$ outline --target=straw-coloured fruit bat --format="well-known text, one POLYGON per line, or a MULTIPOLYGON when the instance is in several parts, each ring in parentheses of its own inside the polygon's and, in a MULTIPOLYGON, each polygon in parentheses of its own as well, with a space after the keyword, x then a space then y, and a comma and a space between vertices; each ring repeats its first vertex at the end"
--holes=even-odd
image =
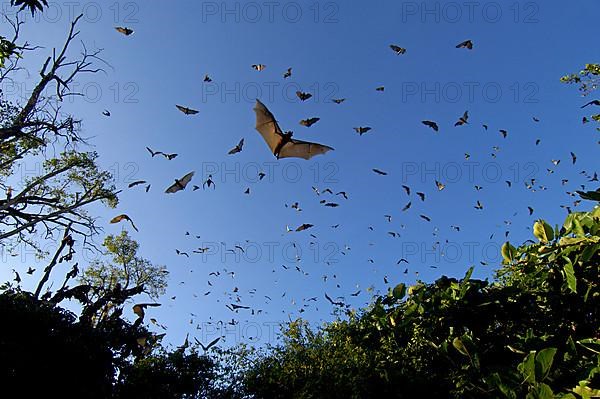
POLYGON ((177 109, 179 110, 186 115, 193 115, 198 113, 199 111, 183 106, 179 105, 176 105, 177 109))
POLYGON ((343 98, 339 98, 341 99, 332 99, 332 103, 333 101, 334 103, 339 105, 340 104, 342 103, 347 99, 343 98))
POLYGON ((126 36, 128 36, 134 33, 135 32, 131 29, 126 27, 115 27, 115 28, 118 32, 123 34, 126 36))
POLYGON ((132 220, 129 216, 125 214, 121 214, 111 219, 110 223, 113 224, 118 223, 124 220, 129 221, 136 232, 139 231, 137 227, 135 225, 132 220))
POLYGON ((175 182, 169 187, 165 190, 165 193, 174 193, 184 189, 191 180, 194 174, 194 171, 192 171, 187 174, 180 179, 175 179, 175 182))
POLYGON ((242 138, 237 145, 228 152, 229 155, 232 155, 241 152, 243 148, 244 142, 244 138, 242 138))
POLYGON ((288 68, 284 74, 283 73, 283 78, 286 79, 292 76, 292 68, 290 68, 292 67, 288 68))
POLYGON ((456 126, 460 126, 466 124, 468 124, 468 120, 469 114, 468 116, 468 111, 465 111, 463 115, 458 120, 454 125, 456 128, 456 126))
POLYGON ((299 122, 300 124, 300 125, 304 126, 309 127, 316 123, 321 119, 317 117, 313 117, 313 118, 304 119, 299 122))
POLYGON ((148 307, 155 307, 162 306, 158 303, 140 303, 134 305, 133 308, 134 313, 140 318, 143 319, 145 315, 145 309, 148 307))
POLYGON ((362 136, 365 132, 366 133, 371 130, 371 127, 354 127, 353 129, 360 135, 362 136))
POLYGON ((297 91, 296 94, 298 98, 302 101, 305 101, 311 98, 312 96, 312 94, 299 91, 297 91))
POLYGON ((252 68, 259 72, 265 69, 266 67, 266 65, 262 64, 254 64, 253 63, 252 68))
POLYGON ((456 45, 456 48, 466 48, 470 50, 474 49, 473 48, 473 42, 470 40, 466 40, 456 45))
POLYGON ((331 147, 316 143, 292 139, 292 132, 288 132, 284 133, 279 126, 274 116, 258 98, 254 109, 256 114, 256 130, 260 133, 274 155, 277 159, 293 157, 302 158, 307 160, 316 155, 323 154, 334 149, 331 147))
POLYGON ((438 127, 437 123, 427 120, 425 120, 421 123, 431 128, 435 131, 439 131, 439 127, 438 127))
POLYGON ((406 50, 406 49, 396 45, 393 44, 389 47, 398 55, 400 55, 405 54, 406 50))

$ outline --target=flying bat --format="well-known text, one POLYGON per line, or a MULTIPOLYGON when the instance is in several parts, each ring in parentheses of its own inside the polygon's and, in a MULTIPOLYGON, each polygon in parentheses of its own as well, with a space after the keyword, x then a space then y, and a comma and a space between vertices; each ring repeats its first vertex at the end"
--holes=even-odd
POLYGON ((120 33, 125 34, 123 35, 128 36, 134 33, 135 32, 131 29, 126 27, 114 27, 116 28, 114 29, 120 33))
POLYGON ((432 121, 427 120, 423 120, 422 123, 423 124, 431 128, 435 131, 439 131, 439 127, 438 127, 437 123, 436 123, 432 121))
POLYGON ((435 183, 439 191, 441 191, 446 187, 445 184, 442 183, 436 180, 435 183))
POLYGON ((195 339, 196 341, 202 348, 205 352, 213 346, 218 343, 218 341, 222 338, 220 337, 219 337, 215 339, 208 344, 207 345, 203 345, 201 342, 196 339, 195 339))
POLYGON ((296 94, 298 98, 302 101, 305 101, 312 97, 312 94, 299 91, 297 91, 296 94))
POLYGON ((178 109, 183 113, 186 115, 193 115, 198 113, 199 111, 183 106, 179 105, 176 105, 177 109, 178 109))
POLYGON ((456 128, 456 126, 460 126, 464 124, 468 124, 468 120, 469 114, 468 116, 468 111, 465 111, 464 113, 454 125, 456 128))
POLYGON ((380 92, 384 92, 385 88, 384 86, 380 86, 375 89, 375 90, 380 92))
POLYGON ((304 119, 299 122, 301 126, 309 127, 316 123, 321 119, 317 117, 313 117, 313 118, 304 119))
POLYGON ((342 103, 347 99, 343 98, 339 98, 341 99, 332 99, 332 103, 333 101, 334 103, 339 105, 340 104, 342 103))
POLYGON ((244 142, 244 138, 242 138, 236 146, 227 153, 230 155, 235 154, 241 152, 243 148, 244 142))
POLYGON ((286 79, 292 76, 292 68, 288 68, 284 74, 283 73, 283 78, 286 79))
POLYGON ((292 132, 288 132, 284 133, 279 126, 274 116, 266 107, 258 98, 254 109, 256 114, 256 130, 260 133, 274 155, 277 159, 293 157, 302 158, 307 160, 316 155, 323 154, 333 149, 332 147, 312 142, 297 140, 292 138, 292 132))
POLYGON ((470 40, 466 40, 456 45, 456 48, 466 48, 470 50, 474 49, 473 48, 473 42, 470 40))
POLYGON ((314 226, 312 224, 304 223, 295 230, 297 232, 298 232, 309 229, 310 228, 314 226))
POLYGON ((110 111, 106 110, 105 109, 102 113, 102 115, 109 117, 111 116, 111 115, 110 111))
POLYGON ((266 67, 266 65, 262 64, 253 64, 251 67, 257 71, 259 71, 259 72, 265 69, 266 67))
POLYGON ((396 45, 393 44, 389 47, 398 55, 400 55, 405 54, 406 50, 406 49, 396 45))
POLYGON ((212 80, 208 74, 205 74, 203 81, 204 82, 208 83, 212 82, 212 80))
POLYGON ((128 184, 128 188, 132 188, 138 185, 144 184, 147 183, 145 180, 139 180, 128 184))
POLYGON ((362 136, 365 132, 366 133, 372 129, 371 127, 354 127, 353 129, 360 135, 362 136))
POLYGON ((384 176, 387 175, 387 172, 382 171, 378 169, 375 168, 371 170, 377 174, 382 175, 384 176))
POLYGON ((110 223, 113 224, 118 223, 124 220, 129 221, 135 231, 139 231, 135 225, 132 220, 129 216, 125 214, 121 214, 111 219, 110 223))
POLYGON ((596 99, 587 103, 580 107, 583 108, 584 108, 590 105, 593 105, 600 106, 600 100, 596 99))
POLYGON ((165 193, 175 193, 181 190, 184 190, 187 185, 191 180, 194 174, 194 171, 192 171, 187 174, 180 179, 175 179, 175 182, 169 187, 165 190, 165 193))
POLYGON ((158 303, 140 303, 134 305, 133 308, 134 313, 139 317, 143 319, 145 315, 145 309, 148 307, 157 307, 161 305, 158 303))

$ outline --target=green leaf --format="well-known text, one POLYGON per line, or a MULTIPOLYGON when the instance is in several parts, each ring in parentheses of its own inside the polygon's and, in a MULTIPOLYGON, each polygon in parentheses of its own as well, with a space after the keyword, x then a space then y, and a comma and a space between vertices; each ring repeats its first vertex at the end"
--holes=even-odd
POLYGON ((527 395, 525 399, 553 399, 555 398, 554 394, 552 390, 548 385, 542 383, 534 386, 527 395))
POLYGON ((519 364, 517 368, 521 373, 525 381, 533 384, 536 382, 535 377, 535 351, 531 351, 525 358, 523 362, 519 364))
POLYGON ((567 283, 568 287, 573 293, 577 293, 577 279, 576 279, 572 263, 566 258, 568 262, 564 267, 563 269, 567 283))
POLYGON ((516 254, 516 248, 513 246, 507 241, 503 245, 501 249, 501 253, 503 257, 504 261, 504 263, 508 263, 512 262, 516 254))
POLYGON ((548 375, 553 362, 554 357, 557 351, 557 348, 547 348, 542 350, 537 354, 535 358, 536 378, 539 381, 543 381, 548 375))
POLYGON ((405 296, 406 292, 406 287, 404 283, 400 283, 394 288, 392 293, 395 299, 401 299, 405 296))
POLYGON ((554 239, 554 232, 551 226, 546 222, 542 220, 535 221, 533 228, 533 233, 536 238, 541 242, 545 244, 554 239))
POLYGON ((462 354, 466 356, 470 357, 469 353, 460 338, 456 337, 454 339, 452 343, 455 349, 462 354))

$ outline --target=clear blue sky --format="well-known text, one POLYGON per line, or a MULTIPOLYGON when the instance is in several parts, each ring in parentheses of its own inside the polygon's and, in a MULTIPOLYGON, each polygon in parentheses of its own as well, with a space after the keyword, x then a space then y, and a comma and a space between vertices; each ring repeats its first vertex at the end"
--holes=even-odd
MULTIPOLYGON (((42 59, 65 38, 70 15, 85 12, 80 36, 89 48, 104 48, 107 73, 84 77, 79 81, 89 97, 68 103, 68 108, 84 120, 84 129, 105 167, 114 171, 117 186, 124 189, 118 209, 94 208, 105 234, 118 234, 124 226, 107 224, 114 215, 127 212, 141 230, 130 234, 141 244, 141 255, 170 269, 169 289, 162 306, 147 313, 168 327, 168 342, 181 343, 187 332, 204 342, 217 336, 205 322, 239 320, 239 324, 222 330, 229 344, 255 342, 247 337, 260 333, 259 344, 268 342, 274 324, 301 316, 315 323, 333 318, 324 293, 358 307, 366 305, 374 292, 384 293, 399 282, 431 281, 443 274, 460 277, 473 264, 476 278, 490 277, 500 261, 499 248, 508 229, 513 244, 532 238, 530 226, 539 217, 561 224, 567 212, 558 206, 575 201, 564 192, 578 190, 581 183, 594 190, 580 171, 594 172, 598 157, 598 134, 593 127, 581 125, 583 100, 575 88, 560 83, 560 77, 598 59, 598 48, 594 44, 600 2, 586 0, 574 3, 558 1, 472 2, 220 2, 123 2, 56 3, 37 21, 24 25, 22 35, 32 43, 47 46, 26 62, 32 75, 17 88, 2 88, 14 96, 25 95, 33 86, 42 59), (258 96, 274 113, 284 130, 293 130, 296 137, 328 144, 336 150, 310 160, 276 160, 254 128, 253 102, 258 96), (192 169, 196 173, 188 189, 173 195, 163 194, 166 187, 192 169), (263 312, 252 316, 248 309, 233 313, 225 307, 238 295, 241 303, 263 312), (150 157, 144 146, 180 155, 172 161, 150 157), (217 189, 191 191, 193 184, 200 185, 211 172, 217 189), (349 199, 316 194, 311 187, 347 192, 349 199), (141 178, 153 184, 149 194, 140 186, 127 190, 127 184, 141 178), (185 116, 174 107, 178 103, 201 111, 196 116, 185 116), (217 253, 193 256, 190 251, 201 246, 215 247, 217 253), (299 126, 298 120, 318 116, 322 119, 310 128, 299 126), (305 222, 315 226, 301 233, 286 233, 286 225, 294 229, 305 222), (293 95, 298 88, 315 96, 303 103, 293 95), (114 31, 115 26, 127 26, 136 32, 128 38, 114 31), (454 128, 453 124, 468 109, 470 124, 454 128), (226 153, 244 137, 244 151, 233 156, 226 153), (455 44, 471 38, 474 50, 456 49, 455 44), (420 123, 432 119, 440 125, 439 134, 420 123), (373 129, 360 138, 352 127, 369 126, 373 129), (236 245, 246 248, 246 255, 225 254, 236 245), (406 55, 395 55, 389 44, 407 48, 406 55), (526 188, 524 181, 535 177, 535 192, 526 188), (336 209, 322 206, 321 199, 341 204, 336 209), (260 73, 249 67, 260 62, 268 67, 260 73), (176 256, 175 249, 190 252, 190 259, 176 256), (348 98, 342 105, 332 104, 331 98, 348 98), (284 207, 298 201, 302 212, 284 207), (389 172, 386 177, 374 174, 373 167, 389 172), (292 77, 284 81, 282 74, 292 66, 292 77), (570 150, 578 155, 576 166, 571 164, 570 150), (401 187, 404 183, 413 189, 409 197, 401 187), (268 175, 257 182, 258 168, 268 175), (221 277, 208 277, 211 271, 221 271, 221 277), (439 192, 436 179, 447 186, 439 192), (396 265, 403 256, 411 263, 396 265), (113 114, 108 118, 101 114, 105 108, 113 114), (412 207, 403 213, 402 209, 411 200, 412 207), (205 73, 214 80, 203 84, 205 73), (426 193, 423 203, 415 192, 426 193), (485 209, 473 208, 478 199, 485 209), (509 131, 505 139, 498 129, 509 131)), ((18 258, 3 260, 24 272, 31 259, 19 265, 18 258)), ((38 274, 23 281, 26 289, 39 280, 38 274)), ((3 281, 11 277, 10 267, 0 271, 3 281)), ((589 202, 573 209, 589 209, 589 202)))

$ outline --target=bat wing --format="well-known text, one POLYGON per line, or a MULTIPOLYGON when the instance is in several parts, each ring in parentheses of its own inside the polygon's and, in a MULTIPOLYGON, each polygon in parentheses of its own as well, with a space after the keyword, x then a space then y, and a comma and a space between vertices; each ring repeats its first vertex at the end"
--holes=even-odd
POLYGON ((302 158, 308 160, 314 156, 324 154, 329 151, 334 149, 328 146, 312 142, 303 141, 299 140, 292 139, 284 145, 281 149, 279 154, 279 158, 286 158, 293 157, 302 158))
POLYGON ((260 133, 272 152, 273 153, 282 140, 283 133, 274 116, 266 107, 263 103, 258 100, 257 101, 254 109, 256 114, 256 130, 260 133))
POLYGON ((191 180, 194 174, 194 172, 192 171, 185 175, 179 182, 183 187, 184 189, 187 185, 191 180))

